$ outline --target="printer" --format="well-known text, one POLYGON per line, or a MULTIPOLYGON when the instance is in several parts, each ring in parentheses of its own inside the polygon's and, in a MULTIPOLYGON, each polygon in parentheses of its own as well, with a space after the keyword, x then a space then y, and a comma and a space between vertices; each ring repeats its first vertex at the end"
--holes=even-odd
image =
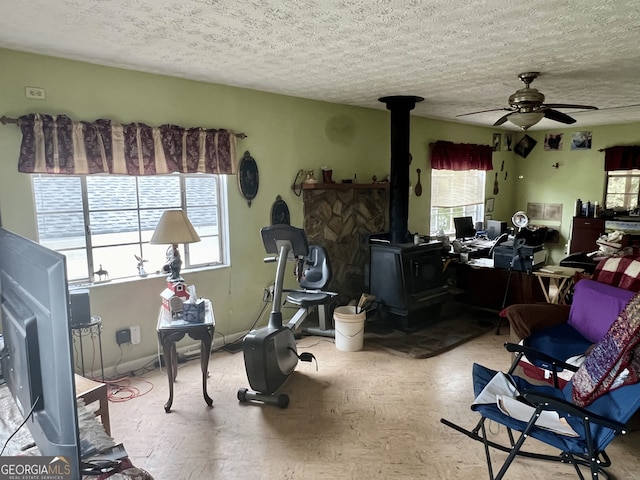
POLYGON ((514 252, 514 240, 509 240, 494 247, 494 268, 508 269, 512 267, 511 263, 513 259, 513 271, 519 271, 530 272, 539 269, 545 264, 546 258, 546 250, 544 250, 543 245, 523 245, 514 252))

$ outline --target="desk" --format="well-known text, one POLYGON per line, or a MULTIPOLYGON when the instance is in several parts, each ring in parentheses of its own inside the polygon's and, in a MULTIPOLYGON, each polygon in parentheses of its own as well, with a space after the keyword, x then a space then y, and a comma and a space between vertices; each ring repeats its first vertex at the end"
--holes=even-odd
POLYGON ((508 270, 488 267, 489 262, 475 260, 467 264, 452 261, 448 266, 446 274, 448 283, 458 288, 456 297, 459 301, 479 307, 500 311, 504 301, 506 306, 513 304, 545 302, 545 297, 536 284, 536 277, 526 272, 512 270, 510 280, 508 270), (505 292, 508 283, 508 289, 505 302, 505 292))
MULTIPOLYGON (((93 339, 97 336, 99 348, 101 373, 103 382, 105 378, 104 375, 103 359, 101 338, 102 324, 101 317, 92 315, 89 322, 83 324, 71 325, 72 336, 74 341, 76 336, 79 338, 82 377, 84 377, 85 371, 83 345, 83 335, 88 336, 93 339)), ((94 354, 95 352, 95 343, 94 345, 94 354)))
POLYGON ((76 398, 82 398, 86 406, 96 401, 99 401, 99 407, 94 412, 95 416, 99 416, 102 424, 107 435, 111 436, 110 426, 110 422, 107 391, 107 385, 104 383, 96 382, 76 374, 75 379, 76 398))
POLYGON ((576 273, 581 273, 585 270, 580 268, 548 266, 534 272, 538 279, 547 303, 556 304, 560 304, 567 305, 566 298, 573 284, 573 278, 576 273), (549 289, 544 282, 544 278, 549 279, 549 289))
POLYGON ((215 323, 212 305, 210 301, 205 299, 205 319, 203 323, 187 323, 180 317, 172 318, 171 313, 161 306, 157 326, 158 339, 162 346, 169 383, 169 398, 164 407, 165 412, 169 413, 173 402, 173 385, 177 375, 177 355, 175 343, 180 340, 187 334, 193 339, 201 341, 201 351, 200 355, 202 376, 203 396, 208 406, 212 406, 213 401, 207 393, 207 387, 208 365, 213 338, 215 323))

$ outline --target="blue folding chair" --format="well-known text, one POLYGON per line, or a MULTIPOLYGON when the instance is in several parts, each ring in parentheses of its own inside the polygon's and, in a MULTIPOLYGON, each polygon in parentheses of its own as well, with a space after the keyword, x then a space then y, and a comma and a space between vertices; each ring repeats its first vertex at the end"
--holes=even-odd
MULTIPOLYGON (((519 352, 507 374, 510 380, 521 394, 521 399, 533 407, 533 412, 528 422, 519 421, 502 412, 495 403, 475 405, 471 408, 480 413, 481 419, 471 431, 443 418, 442 423, 484 444, 490 480, 501 480, 514 460, 518 456, 559 462, 573 465, 580 479, 585 480, 581 467, 588 467, 590 479, 604 478, 616 480, 604 469, 612 465, 605 449, 616 436, 627 433, 626 424, 640 407, 640 382, 611 390, 591 403, 587 408, 578 407, 572 401, 573 382, 569 382, 562 390, 549 385, 541 386, 531 384, 525 380, 512 374, 522 354, 522 347, 507 343, 507 350, 519 352), (537 426, 536 422, 543 410, 556 411, 571 427, 577 433, 576 437, 564 435, 537 426), (503 425, 507 428, 509 445, 503 445, 488 439, 485 423, 488 419, 503 425), (561 454, 555 456, 522 450, 523 444, 530 437, 557 448, 561 454), (509 454, 495 477, 490 453, 492 448, 509 454), (516 440, 513 432, 521 432, 516 440)), ((472 372, 475 397, 479 395, 498 372, 474 363, 472 372)), ((575 371, 576 367, 556 360, 555 365, 575 371)), ((535 353, 526 349, 528 358, 535 353)))

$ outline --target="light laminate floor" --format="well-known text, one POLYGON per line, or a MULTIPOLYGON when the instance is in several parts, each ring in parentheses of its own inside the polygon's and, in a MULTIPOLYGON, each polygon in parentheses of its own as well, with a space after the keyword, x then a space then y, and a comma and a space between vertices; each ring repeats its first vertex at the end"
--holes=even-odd
MULTIPOLYGON (((199 360, 180 365, 172 413, 165 413, 163 406, 168 397, 168 381, 159 369, 142 377, 155 385, 150 393, 126 402, 110 403, 112 436, 124 443, 135 464, 150 471, 157 480, 239 479, 244 478, 267 479, 488 479, 482 445, 442 425, 439 420, 444 417, 471 428, 479 417, 468 408, 472 400, 471 367, 474 361, 496 369, 507 369, 511 358, 501 347, 508 337, 503 327, 503 335, 497 336, 492 332, 436 357, 422 360, 399 357, 367 345, 360 352, 340 352, 330 339, 310 336, 299 341, 298 350, 313 352, 319 364, 300 363, 295 373, 282 388, 292 399, 286 411, 274 407, 239 404, 236 397, 237 388, 248 386, 241 353, 214 352, 210 361, 209 393, 215 402, 209 409, 202 398, 199 360)), ((613 461, 612 473, 620 480, 640 479, 640 431, 614 440, 608 451, 613 461)), ((518 459, 505 478, 523 480, 573 479, 576 475, 571 466, 518 459)), ((496 424, 491 430, 503 434, 496 424)), ((496 453, 496 459, 504 459, 504 454, 496 453)))

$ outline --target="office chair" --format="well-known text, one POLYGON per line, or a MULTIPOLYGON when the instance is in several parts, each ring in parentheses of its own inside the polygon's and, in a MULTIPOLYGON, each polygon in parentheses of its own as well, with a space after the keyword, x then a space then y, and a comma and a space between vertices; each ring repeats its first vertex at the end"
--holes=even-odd
POLYGON ((323 247, 316 245, 309 245, 309 254, 297 265, 296 273, 301 290, 286 290, 287 294, 285 304, 289 303, 300 307, 296 313, 287 324, 294 332, 300 328, 302 324, 312 312, 317 311, 318 319, 318 327, 307 327, 301 330, 310 334, 331 337, 335 337, 335 332, 331 325, 331 318, 327 318, 327 308, 332 298, 338 294, 321 290, 327 285, 331 278, 331 269, 326 251, 323 247))

